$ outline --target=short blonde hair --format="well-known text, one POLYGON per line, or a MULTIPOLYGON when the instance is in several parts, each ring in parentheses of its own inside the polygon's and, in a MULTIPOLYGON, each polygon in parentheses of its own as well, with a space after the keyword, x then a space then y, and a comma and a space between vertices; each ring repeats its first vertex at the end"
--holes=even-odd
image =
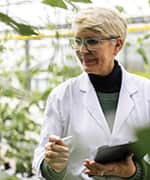
POLYGON ((125 40, 127 32, 127 23, 126 19, 122 17, 120 13, 114 10, 108 8, 98 7, 89 7, 87 8, 82 10, 78 13, 73 22, 73 29, 79 29, 77 30, 84 29, 89 29, 100 33, 102 36, 107 37, 113 36, 117 37, 118 36, 122 37, 123 41, 125 40))

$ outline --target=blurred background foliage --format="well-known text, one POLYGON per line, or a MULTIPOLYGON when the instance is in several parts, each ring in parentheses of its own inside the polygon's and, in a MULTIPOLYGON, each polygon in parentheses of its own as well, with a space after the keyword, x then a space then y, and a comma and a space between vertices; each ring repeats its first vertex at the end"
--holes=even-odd
MULTIPOLYGON (((58 66, 57 64, 50 64, 44 69, 37 67, 29 68, 27 72, 20 70, 20 63, 16 64, 16 69, 12 69, 11 72, 1 68, 0 77, 0 168, 0 180, 20 180, 15 176, 9 174, 18 175, 22 177, 33 177, 32 166, 33 153, 37 144, 38 138, 40 131, 40 126, 33 117, 34 112, 31 112, 32 108, 37 110, 37 112, 43 114, 46 99, 51 90, 60 83, 69 78, 77 75, 82 72, 79 67, 58 66), (51 74, 49 79, 50 85, 46 90, 41 92, 38 89, 33 91, 30 88, 30 84, 33 77, 39 74, 45 72, 51 74), (11 82, 14 76, 19 84, 20 88, 19 89, 13 86, 11 82), (6 172, 10 169, 12 164, 14 171, 7 174, 6 172)), ((0 21, 8 25, 15 31, 21 35, 25 36, 29 36, 38 35, 38 31, 36 27, 23 23, 18 22, 11 17, 4 13, 0 12, 0 21)), ((55 7, 63 8, 67 9, 67 4, 75 6, 72 2, 78 2, 89 3, 91 0, 70 0, 62 1, 46 0, 42 2, 40 2, 55 7)), ((1 44, 0 48, 0 52, 4 52, 6 47, 1 44)), ((0 63, 1 64, 3 60, 1 58, 0 63)))
MULTIPOLYGON (((22 177, 33 177, 32 166, 33 153, 39 139, 40 128, 40 124, 36 122, 37 119, 42 117, 47 97, 51 90, 59 84, 69 78, 77 75, 81 73, 79 66, 75 66, 59 65, 51 62, 44 68, 40 66, 29 67, 24 71, 20 69, 22 62, 25 62, 27 66, 30 65, 29 61, 33 58, 28 56, 16 62, 16 68, 9 70, 5 69, 1 69, 0 74, 0 168, 0 180, 19 180, 16 176, 11 176, 7 174, 7 170, 11 169, 12 163, 14 169, 13 174, 18 176, 18 174, 22 177), (38 89, 39 88, 32 90, 31 83, 35 76, 40 74, 48 73, 49 75, 48 81, 50 85, 43 92, 38 89), (15 87, 12 82, 15 76, 17 83, 20 88, 15 87), (38 113, 37 117, 34 115, 38 113)), ((27 36, 33 36, 39 34, 38 28, 15 20, 12 17, 5 13, 0 12, 0 21, 10 26, 13 30, 22 35, 27 36)), ((150 78, 149 71, 149 61, 143 43, 150 37, 150 33, 138 38, 137 41, 138 46, 136 52, 142 57, 144 64, 145 68, 148 72, 135 72, 138 74, 150 78)), ((88 0, 44 0, 40 2, 50 6, 60 8, 67 9, 69 4, 76 10, 78 9, 76 3, 80 2, 85 3, 89 3, 92 1, 88 0)), ((137 131, 137 135, 140 140, 140 150, 150 153, 149 139, 150 133, 150 128, 144 128, 137 131)), ((0 52, 4 52, 6 50, 4 45, 0 44, 0 52)), ((123 12, 124 8, 120 6, 115 7, 120 11, 123 12)), ((57 55, 57 47, 54 42, 55 50, 51 60, 56 53, 57 55)), ((127 42, 126 47, 132 46, 131 42, 127 42)), ((66 58, 72 60, 69 54, 66 58)), ((0 66, 3 61, 0 57, 0 66)))

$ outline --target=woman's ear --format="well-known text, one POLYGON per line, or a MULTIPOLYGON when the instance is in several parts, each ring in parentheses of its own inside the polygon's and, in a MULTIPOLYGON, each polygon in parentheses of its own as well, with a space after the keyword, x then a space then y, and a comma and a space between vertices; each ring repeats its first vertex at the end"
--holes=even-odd
POLYGON ((116 40, 115 44, 113 45, 115 46, 114 51, 114 55, 117 55, 118 53, 121 49, 123 45, 123 39, 120 37, 119 36, 116 40))

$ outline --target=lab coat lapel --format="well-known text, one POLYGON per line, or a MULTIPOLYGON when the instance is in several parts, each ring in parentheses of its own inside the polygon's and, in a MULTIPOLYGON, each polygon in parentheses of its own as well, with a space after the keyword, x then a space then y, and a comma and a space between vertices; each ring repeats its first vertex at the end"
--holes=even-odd
POLYGON ((80 86, 80 90, 83 95, 83 97, 84 107, 88 109, 87 110, 93 119, 94 120, 95 120, 99 127, 103 129, 108 136, 108 132, 110 135, 110 131, 108 125, 104 116, 104 114, 101 107, 97 96, 93 86, 92 85, 92 84, 89 79, 87 74, 85 72, 85 74, 82 80, 81 81, 80 86))
POLYGON ((127 120, 128 117, 134 108, 135 105, 132 97, 133 95, 133 94, 137 93, 137 89, 132 80, 130 75, 122 68, 123 77, 121 90, 120 92, 118 104, 116 112, 115 122, 114 124, 113 133, 119 132, 121 127, 123 124, 125 120, 127 120))

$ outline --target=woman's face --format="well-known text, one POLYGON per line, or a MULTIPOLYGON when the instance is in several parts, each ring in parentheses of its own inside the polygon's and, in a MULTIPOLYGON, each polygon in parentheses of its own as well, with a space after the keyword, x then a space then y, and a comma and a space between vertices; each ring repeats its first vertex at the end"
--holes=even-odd
MULTIPOLYGON (((83 43, 79 49, 75 51, 81 63, 83 70, 89 73, 95 74, 103 76, 108 75, 112 70, 114 66, 114 59, 117 54, 121 48, 123 43, 121 39, 119 38, 118 38, 113 41, 109 40, 98 43, 98 44, 95 49, 88 49, 88 46, 86 46, 86 43, 83 43)), ((83 40, 92 38, 97 39, 103 39, 103 37, 99 34, 93 31, 87 29, 85 30, 81 30, 76 32, 74 37, 82 41, 83 40)), ((85 41, 83 42, 88 42, 89 41, 85 41)))

